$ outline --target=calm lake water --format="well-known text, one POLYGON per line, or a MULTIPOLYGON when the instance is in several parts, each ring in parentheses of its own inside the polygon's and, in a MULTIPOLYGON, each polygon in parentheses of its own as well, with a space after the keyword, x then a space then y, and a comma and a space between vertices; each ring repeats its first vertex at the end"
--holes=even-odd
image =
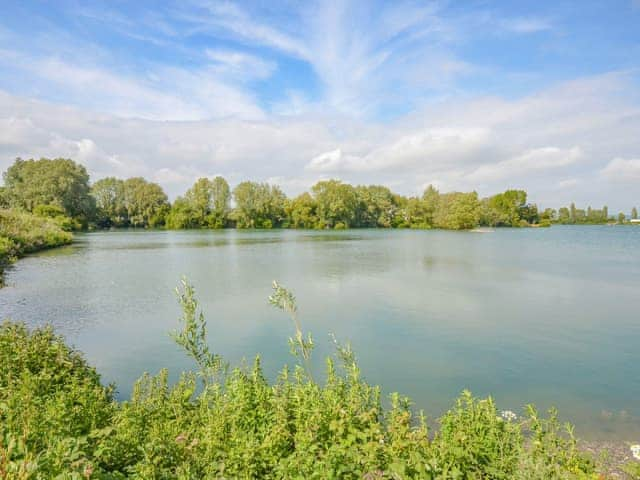
POLYGON ((443 412, 464 387, 479 395, 493 395, 500 408, 518 411, 530 401, 542 408, 557 405, 563 418, 577 422, 581 437, 612 437, 637 440, 640 433, 640 227, 554 227, 550 229, 501 229, 491 233, 363 230, 337 232, 265 231, 104 232, 78 235, 76 244, 23 259, 7 274, 8 286, 0 290, 0 318, 8 317, 35 325, 50 323, 80 350, 108 381, 117 383, 120 398, 128 397, 133 381, 144 371, 155 372, 166 365, 174 375, 192 366, 166 334, 176 326, 179 312, 173 289, 186 274, 195 286, 208 322, 211 347, 235 363, 261 352, 266 372, 273 377, 285 362, 292 362, 286 341, 292 330, 289 319, 266 303, 274 278, 295 292, 304 329, 312 332, 316 341, 315 366, 321 371, 324 357, 332 351, 328 333, 352 342, 367 380, 381 384, 386 392, 399 391, 408 395, 433 418, 443 412))

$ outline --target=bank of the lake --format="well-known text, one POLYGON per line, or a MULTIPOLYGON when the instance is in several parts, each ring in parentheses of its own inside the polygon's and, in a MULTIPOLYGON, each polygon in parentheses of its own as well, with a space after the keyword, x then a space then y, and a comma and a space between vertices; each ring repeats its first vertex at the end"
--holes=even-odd
POLYGON ((4 270, 19 258, 30 253, 70 244, 73 239, 73 235, 62 228, 59 223, 52 219, 40 217, 29 213, 8 209, 0 209, 0 287, 3 283, 4 270))

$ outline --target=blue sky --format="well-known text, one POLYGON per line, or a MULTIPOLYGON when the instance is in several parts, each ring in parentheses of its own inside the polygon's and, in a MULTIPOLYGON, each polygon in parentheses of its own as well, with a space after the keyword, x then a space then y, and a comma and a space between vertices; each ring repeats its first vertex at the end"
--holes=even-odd
POLYGON ((513 187, 529 189, 533 200, 545 205, 573 201, 624 207, 640 203, 640 1, 398 2, 326 1, 306 2, 219 2, 209 1, 149 2, 3 1, 0 21, 0 161, 4 169, 16 156, 69 156, 85 164, 94 177, 144 175, 161 183, 175 197, 199 176, 223 174, 233 183, 245 178, 278 182, 292 195, 323 178, 339 178, 356 183, 384 183, 403 193, 416 193, 432 182, 444 190, 477 189, 481 195, 513 187))

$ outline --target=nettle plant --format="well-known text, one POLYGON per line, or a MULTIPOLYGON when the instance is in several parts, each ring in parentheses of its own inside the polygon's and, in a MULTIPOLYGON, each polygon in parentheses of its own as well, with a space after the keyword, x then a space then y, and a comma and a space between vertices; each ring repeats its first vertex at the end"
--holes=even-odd
POLYGON ((390 394, 387 408, 383 407, 380 388, 364 381, 351 346, 334 341, 337 353, 326 360, 326 376, 321 384, 311 376, 313 340, 303 332, 294 295, 276 282, 268 302, 285 312, 293 320, 294 334, 288 341, 297 363, 291 369, 285 366, 275 380, 270 382, 263 373, 259 356, 251 366, 231 367, 208 343, 207 324, 191 284, 185 278, 177 292, 182 311, 179 329, 171 334, 176 342, 196 363, 196 372, 184 372, 176 382, 170 382, 167 369, 156 375, 144 374, 136 383, 129 401, 114 402, 111 387, 102 387, 97 373, 49 329, 29 331, 23 326, 7 322, 0 327, 0 478, 7 479, 264 479, 564 479, 596 478, 594 465, 580 455, 570 429, 562 430, 554 415, 543 420, 533 408, 522 419, 510 411, 499 414, 492 399, 477 399, 465 391, 452 409, 440 419, 440 428, 430 435, 424 414, 414 412, 410 400, 396 393, 390 394))

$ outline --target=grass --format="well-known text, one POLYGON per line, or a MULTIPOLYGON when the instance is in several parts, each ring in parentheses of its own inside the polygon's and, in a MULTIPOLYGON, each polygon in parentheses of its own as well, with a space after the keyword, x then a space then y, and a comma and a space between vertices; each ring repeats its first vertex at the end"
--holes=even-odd
POLYGON ((0 209, 0 284, 5 269, 18 258, 30 253, 71 243, 73 238, 72 234, 63 230, 59 223, 50 218, 41 217, 29 213, 6 209, 0 209))
POLYGON ((113 397, 114 386, 102 386, 98 372, 49 328, 30 330, 21 324, 7 322, 0 326, 0 478, 13 480, 42 479, 369 479, 599 479, 594 462, 578 451, 572 427, 559 425, 555 411, 543 418, 531 405, 522 416, 497 410, 492 398, 479 399, 464 391, 453 407, 439 420, 439 429, 430 433, 423 413, 414 411, 410 400, 396 393, 390 395, 388 408, 383 407, 380 387, 365 382, 351 347, 336 342, 335 354, 326 360, 326 374, 322 382, 313 381, 306 367, 314 349, 310 337, 304 335, 293 295, 276 283, 271 303, 291 316, 295 326, 290 345, 296 361, 292 368, 284 367, 275 382, 266 380, 257 356, 252 367, 232 367, 207 344, 207 325, 192 287, 185 281, 177 293, 184 313, 173 339, 195 361, 195 371, 185 372, 175 384, 169 384, 167 369, 155 375, 144 374, 136 383, 129 401, 116 402, 113 397))

